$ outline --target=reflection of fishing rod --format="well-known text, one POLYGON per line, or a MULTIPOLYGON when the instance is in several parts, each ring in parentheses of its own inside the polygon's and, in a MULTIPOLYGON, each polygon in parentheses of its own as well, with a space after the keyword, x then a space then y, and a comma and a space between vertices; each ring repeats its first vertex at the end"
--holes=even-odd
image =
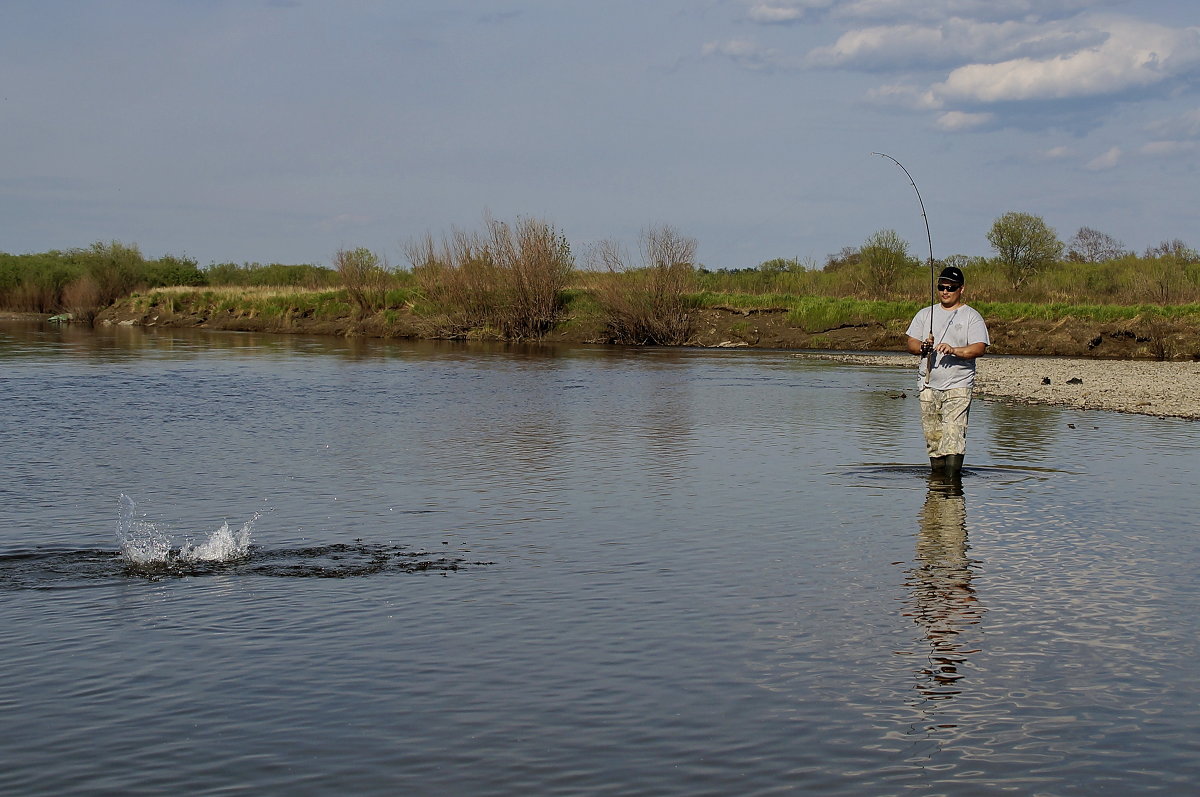
MULTIPOLYGON (((933 321, 934 309, 938 303, 935 291, 935 267, 930 230, 924 203, 917 185, 909 172, 898 160, 891 156, 880 152, 872 152, 871 154, 887 158, 896 164, 906 174, 916 193, 919 201, 927 235, 927 240, 929 248, 929 263, 931 279, 930 288, 931 311, 930 316, 930 338, 934 336, 933 321)), ((927 379, 932 370, 936 354, 932 349, 928 354, 927 373, 927 379)))

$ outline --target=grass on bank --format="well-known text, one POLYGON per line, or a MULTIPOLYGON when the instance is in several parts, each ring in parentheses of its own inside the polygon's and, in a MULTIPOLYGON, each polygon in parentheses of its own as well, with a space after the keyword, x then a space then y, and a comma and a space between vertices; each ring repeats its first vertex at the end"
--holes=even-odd
MULTIPOLYGON (((157 307, 176 313, 230 313, 251 317, 305 316, 316 320, 335 321, 355 316, 356 308, 351 296, 343 289, 320 290, 290 287, 220 287, 214 288, 177 286, 152 289, 130 297, 133 307, 146 313, 157 307)), ((851 325, 876 323, 884 325, 906 324, 925 303, 914 301, 884 301, 775 294, 763 295, 702 292, 683 295, 683 305, 693 309, 720 308, 742 312, 785 311, 792 326, 811 332, 851 325)), ((988 320, 1016 322, 1024 320, 1057 321, 1066 319, 1099 323, 1111 323, 1149 319, 1200 324, 1200 304, 1166 305, 1129 305, 1008 302, 979 302, 973 304, 988 320)), ((602 321, 606 311, 593 290, 585 288, 572 288, 561 291, 557 300, 562 308, 561 324, 602 321)), ((415 288, 395 288, 387 290, 377 315, 420 317, 439 312, 437 306, 430 304, 415 288)))

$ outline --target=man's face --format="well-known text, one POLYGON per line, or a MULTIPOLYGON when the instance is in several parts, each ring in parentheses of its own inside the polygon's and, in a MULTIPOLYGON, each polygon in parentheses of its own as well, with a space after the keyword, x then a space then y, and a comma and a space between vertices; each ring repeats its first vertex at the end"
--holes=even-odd
POLYGON ((952 306, 958 302, 963 287, 961 284, 957 284, 940 279, 937 283, 937 290, 939 300, 943 306, 952 306))

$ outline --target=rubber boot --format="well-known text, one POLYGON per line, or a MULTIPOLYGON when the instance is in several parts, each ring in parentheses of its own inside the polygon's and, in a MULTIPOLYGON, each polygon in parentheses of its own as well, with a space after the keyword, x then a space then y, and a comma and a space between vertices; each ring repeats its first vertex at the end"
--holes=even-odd
POLYGON ((946 456, 930 456, 931 471, 936 474, 941 474, 944 472, 946 465, 945 466, 946 456))
POLYGON ((952 454, 944 457, 944 473, 947 477, 956 479, 961 477, 961 473, 964 459, 964 454, 952 454))

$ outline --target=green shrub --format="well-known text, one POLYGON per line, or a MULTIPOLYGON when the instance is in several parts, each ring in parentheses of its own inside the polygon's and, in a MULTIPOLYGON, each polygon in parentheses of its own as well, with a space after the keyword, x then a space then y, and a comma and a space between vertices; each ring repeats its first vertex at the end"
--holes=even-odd
POLYGON ((63 309, 62 292, 65 287, 82 275, 82 269, 71 253, 51 251, 46 253, 20 255, 0 254, 0 306, 13 311, 47 313, 58 312, 63 309))
POLYGON ((195 260, 189 258, 167 255, 155 260, 145 263, 145 277, 146 287, 162 287, 183 286, 194 287, 208 284, 205 272, 198 268, 195 260))
POLYGON ((340 277, 336 271, 325 267, 307 264, 296 265, 248 263, 240 265, 233 263, 222 263, 209 265, 205 270, 207 284, 215 286, 272 287, 295 287, 315 290, 340 286, 340 277))
POLYGON ((350 250, 340 250, 336 253, 334 261, 336 270, 348 295, 358 308, 360 315, 372 314, 383 308, 390 278, 384 263, 378 255, 363 247, 350 250))

